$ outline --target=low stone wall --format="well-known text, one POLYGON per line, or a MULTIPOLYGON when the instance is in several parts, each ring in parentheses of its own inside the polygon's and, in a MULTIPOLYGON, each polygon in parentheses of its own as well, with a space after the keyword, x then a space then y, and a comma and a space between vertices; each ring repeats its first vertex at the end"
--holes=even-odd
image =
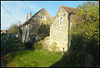
POLYGON ((40 41, 44 46, 43 45, 43 49, 46 49, 50 51, 56 51, 54 52, 62 51, 63 52, 64 51, 62 45, 60 48, 57 44, 57 43, 54 42, 50 37, 51 36, 47 36, 44 40, 40 41))

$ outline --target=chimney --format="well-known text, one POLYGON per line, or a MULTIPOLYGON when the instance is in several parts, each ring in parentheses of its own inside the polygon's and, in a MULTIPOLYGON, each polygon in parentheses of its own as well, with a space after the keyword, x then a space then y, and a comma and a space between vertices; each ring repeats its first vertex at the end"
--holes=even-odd
POLYGON ((21 25, 21 20, 20 23, 19 25, 21 25))
POLYGON ((32 13, 30 11, 30 19, 32 17, 32 13))
POLYGON ((28 20, 28 15, 27 13, 26 20, 27 22, 28 20))

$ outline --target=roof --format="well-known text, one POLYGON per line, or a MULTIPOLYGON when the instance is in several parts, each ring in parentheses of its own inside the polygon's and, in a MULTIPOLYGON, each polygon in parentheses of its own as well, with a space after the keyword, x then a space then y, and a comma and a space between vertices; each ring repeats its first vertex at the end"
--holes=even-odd
POLYGON ((52 17, 53 20, 55 17, 52 17))
MULTIPOLYGON (((71 17, 69 18, 72 18, 72 20, 75 15, 75 11, 76 9, 71 7, 63 6, 61 4, 61 8, 62 6, 68 14, 71 13, 71 17)), ((56 17, 53 18, 53 19, 54 20, 56 17)), ((58 10, 57 14, 59 12, 58 10)))
POLYGON ((29 23, 29 21, 37 15, 41 10, 46 9, 44 8, 43 8, 36 13, 30 18, 22 24, 19 26, 19 28, 28 23, 29 23))
POLYGON ((75 13, 75 8, 64 6, 60 6, 64 8, 67 13, 75 13))

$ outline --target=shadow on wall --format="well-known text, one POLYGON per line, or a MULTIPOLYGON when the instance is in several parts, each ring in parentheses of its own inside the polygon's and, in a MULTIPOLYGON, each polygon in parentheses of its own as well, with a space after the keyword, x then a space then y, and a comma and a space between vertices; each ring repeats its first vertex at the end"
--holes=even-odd
POLYGON ((19 39, 21 42, 22 38, 22 29, 19 29, 19 39))
POLYGON ((81 35, 77 34, 78 35, 72 35, 71 39, 72 38, 73 39, 69 42, 71 42, 70 49, 69 47, 69 52, 64 55, 62 59, 51 66, 49 67, 84 67, 91 66, 89 67, 94 66, 98 67, 99 65, 99 45, 97 44, 97 40, 93 38, 89 39, 87 39, 81 35))

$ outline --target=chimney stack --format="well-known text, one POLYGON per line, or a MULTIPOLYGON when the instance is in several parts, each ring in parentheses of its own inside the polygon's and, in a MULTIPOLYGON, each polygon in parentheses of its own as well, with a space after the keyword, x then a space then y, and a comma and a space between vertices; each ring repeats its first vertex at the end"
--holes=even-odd
POLYGON ((30 12, 30 19, 32 16, 32 12, 30 12))
POLYGON ((19 25, 21 25, 21 20, 20 23, 19 25))
POLYGON ((28 15, 27 13, 26 20, 27 22, 28 20, 28 15))

